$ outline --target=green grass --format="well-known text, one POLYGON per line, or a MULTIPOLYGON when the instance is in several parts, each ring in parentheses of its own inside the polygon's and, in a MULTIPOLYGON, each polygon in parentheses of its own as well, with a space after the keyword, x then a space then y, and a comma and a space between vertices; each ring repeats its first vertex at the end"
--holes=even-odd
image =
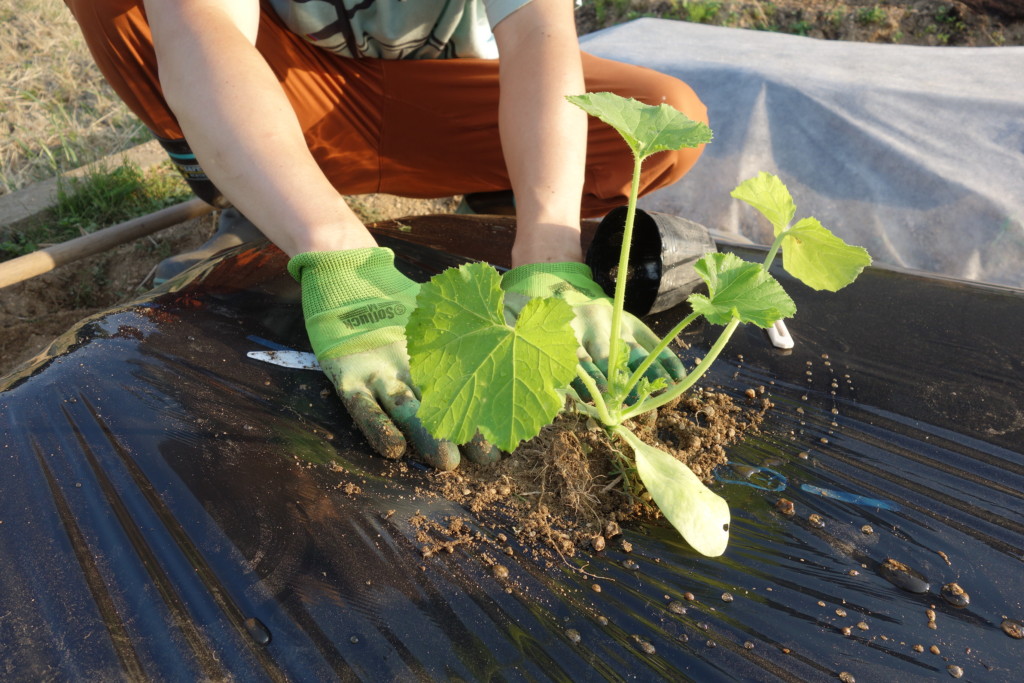
POLYGON ((938 44, 942 45, 946 45, 950 44, 964 32, 966 27, 960 13, 955 7, 943 5, 936 10, 934 17, 935 24, 929 25, 928 30, 936 35, 938 44))
POLYGON ((879 24, 885 21, 887 17, 887 11, 876 4, 875 6, 862 8, 856 12, 856 19, 859 23, 867 25, 875 24, 879 24))
POLYGON ((790 25, 787 32, 795 35, 808 36, 813 27, 811 23, 805 20, 797 20, 790 25))
POLYGON ((59 184, 57 204, 39 220, 9 231, 0 242, 0 261, 23 255, 50 244, 62 242, 96 230, 156 211, 169 205, 183 201, 192 195, 188 187, 168 162, 144 172, 134 163, 125 163, 110 169, 101 167, 96 171, 82 178, 62 179, 59 184))
POLYGON ((723 3, 715 1, 685 0, 675 0, 673 3, 681 19, 695 23, 713 23, 716 19, 723 3))
POLYGON ((619 19, 625 15, 631 3, 629 0, 595 0, 590 4, 593 4, 598 22, 603 24, 607 21, 614 21, 619 19))

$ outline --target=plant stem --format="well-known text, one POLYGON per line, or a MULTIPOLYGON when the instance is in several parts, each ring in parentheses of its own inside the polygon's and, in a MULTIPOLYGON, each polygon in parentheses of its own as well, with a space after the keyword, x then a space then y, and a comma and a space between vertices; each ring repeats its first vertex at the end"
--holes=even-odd
POLYGON ((768 252, 765 260, 763 264, 765 271, 768 271, 778 252, 784 239, 787 235, 789 231, 788 226, 786 229, 782 230, 774 240, 768 252))
POLYGON ((566 388, 566 394, 573 400, 575 409, 579 412, 585 414, 595 420, 600 421, 599 411, 595 407, 588 404, 582 400, 582 399, 571 385, 566 388))
POLYGON ((580 405, 584 407, 584 411, 593 416, 605 425, 610 426, 616 425, 619 421, 612 417, 603 396, 599 390, 595 381, 581 366, 577 365, 577 376, 586 387, 589 392, 595 404, 593 409, 586 404, 580 401, 580 405), (596 409, 596 415, 590 412, 596 409))
POLYGON ((608 367, 609 395, 616 397, 624 393, 617 388, 618 380, 619 354, 622 346, 620 336, 629 259, 639 186, 641 167, 643 157, 634 152, 634 168, 621 245, 617 272, 609 345, 608 367))
POLYGON ((659 343, 648 355, 632 374, 624 388, 624 391, 627 395, 631 391, 651 365, 656 361, 658 356, 664 351, 676 336, 700 315, 692 311, 688 316, 681 321, 667 334, 662 339, 659 343))
POLYGON ((658 396, 650 397, 643 401, 636 404, 622 412, 620 419, 624 420, 659 407, 675 399, 689 389, 703 376, 720 354, 736 329, 741 321, 735 316, 726 326, 718 339, 695 370, 680 382, 658 396))

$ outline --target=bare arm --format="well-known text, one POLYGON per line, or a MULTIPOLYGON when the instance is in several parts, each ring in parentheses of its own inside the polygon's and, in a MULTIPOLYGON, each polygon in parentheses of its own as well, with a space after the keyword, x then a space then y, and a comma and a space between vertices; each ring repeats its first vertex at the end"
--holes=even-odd
POLYGON ((259 0, 144 0, 153 34, 163 92, 201 165, 224 195, 287 254, 375 246, 375 241, 320 170, 309 151, 296 116, 275 75, 254 46, 259 20, 259 0))
POLYGON ((517 235, 512 255, 513 266, 539 262, 582 261, 580 238, 580 209, 586 157, 586 114, 565 100, 565 96, 584 93, 584 82, 573 12, 573 3, 568 0, 534 0, 501 21, 494 30, 499 49, 501 94, 499 114, 501 141, 517 204, 517 235))

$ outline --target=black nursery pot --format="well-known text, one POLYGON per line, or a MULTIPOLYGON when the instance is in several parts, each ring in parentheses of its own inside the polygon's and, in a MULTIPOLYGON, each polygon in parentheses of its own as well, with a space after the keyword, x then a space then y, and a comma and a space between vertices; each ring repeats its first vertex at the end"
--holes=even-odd
MULTIPOLYGON (((706 227, 700 224, 674 215, 637 209, 627 272, 627 283, 624 306, 626 310, 638 317, 663 311, 676 306, 703 283, 693 266, 698 258, 717 249, 706 227)), ((617 268, 627 212, 626 206, 613 209, 599 224, 587 253, 586 262, 593 272, 594 279, 612 297, 614 293, 617 268)))

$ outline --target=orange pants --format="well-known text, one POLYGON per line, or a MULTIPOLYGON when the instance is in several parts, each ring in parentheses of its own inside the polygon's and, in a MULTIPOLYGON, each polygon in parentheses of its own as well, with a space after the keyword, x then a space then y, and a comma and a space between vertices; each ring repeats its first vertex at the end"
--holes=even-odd
MULTIPOLYGON (((468 59, 428 60, 390 60, 342 58, 312 45, 283 26, 271 8, 264 6, 256 45, 277 76, 300 121, 308 146, 327 177, 341 194, 387 193, 421 198, 510 189, 498 133, 498 63, 494 60, 468 59)), ((162 95, 151 36, 141 0, 66 0, 99 67, 116 92, 157 137, 165 141, 182 141, 182 132, 162 95)), ((707 122, 706 108, 689 86, 677 79, 648 69, 582 54, 586 87, 589 92, 610 91, 654 105, 666 101, 692 118, 707 122)), ((627 201, 633 165, 632 157, 617 131, 591 117, 582 215, 598 216, 627 201)), ((702 148, 658 153, 645 161, 640 191, 645 193, 670 184, 682 177, 699 158, 702 148)), ((252 102, 238 102, 238 106, 259 106, 252 102)))

